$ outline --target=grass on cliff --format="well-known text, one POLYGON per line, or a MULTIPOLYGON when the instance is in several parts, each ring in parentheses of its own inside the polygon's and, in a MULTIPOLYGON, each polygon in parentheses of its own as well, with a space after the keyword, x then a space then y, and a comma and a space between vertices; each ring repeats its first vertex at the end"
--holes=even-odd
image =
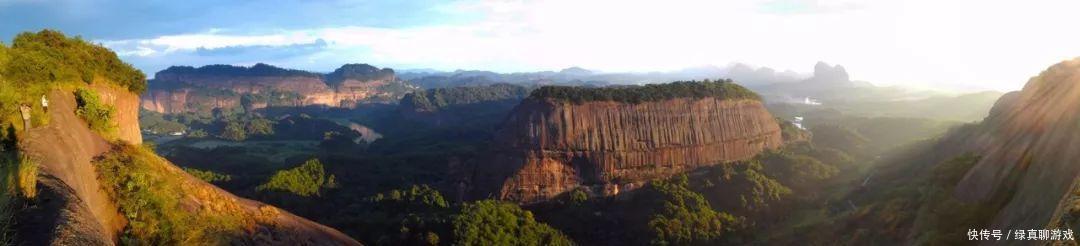
POLYGON ((77 105, 76 114, 86 121, 90 129, 104 136, 114 136, 117 131, 117 127, 113 120, 116 114, 116 110, 114 106, 103 103, 97 93, 89 89, 79 88, 74 91, 77 105))
POLYGON ((230 235, 234 235, 242 229, 243 225, 241 215, 206 211, 198 211, 182 206, 181 201, 187 194, 189 187, 183 187, 183 176, 179 175, 166 167, 169 163, 149 150, 129 145, 119 145, 113 150, 94 161, 100 182, 111 198, 116 201, 121 214, 130 220, 121 237, 121 243, 129 245, 216 245, 226 243, 230 235))
POLYGON ((0 43, 0 124, 5 123, 13 124, 22 131, 22 123, 19 113, 19 105, 29 105, 33 107, 31 120, 35 126, 47 124, 49 116, 41 109, 40 98, 52 89, 64 88, 68 89, 81 88, 92 83, 108 83, 117 85, 137 94, 145 90, 146 84, 145 75, 135 68, 119 59, 115 53, 105 47, 85 41, 78 37, 68 37, 57 31, 47 29, 37 32, 25 32, 17 35, 9 47, 0 43))
POLYGON ((610 101, 626 103, 635 103, 660 101, 678 98, 693 98, 697 99, 709 97, 724 99, 745 99, 760 100, 760 96, 748 89, 739 85, 728 79, 712 81, 708 80, 700 81, 680 81, 663 84, 652 84, 641 86, 584 87, 562 86, 544 86, 533 91, 529 97, 533 99, 553 99, 581 103, 595 101, 610 101))
MULTIPOLYGON (((31 200, 35 197, 37 192, 36 188, 38 167, 38 162, 30 157, 20 154, 12 150, 14 146, 0 146, 0 245, 14 245, 15 241, 15 229, 16 223, 14 215, 16 214, 18 209, 24 201, 31 200)), ((4 136, 0 138, 0 145, 7 145, 9 143, 4 136)))
POLYGON ((202 170, 193 168, 184 167, 183 170, 188 173, 197 178, 210 183, 223 182, 227 182, 232 180, 232 175, 224 174, 206 170, 202 170))

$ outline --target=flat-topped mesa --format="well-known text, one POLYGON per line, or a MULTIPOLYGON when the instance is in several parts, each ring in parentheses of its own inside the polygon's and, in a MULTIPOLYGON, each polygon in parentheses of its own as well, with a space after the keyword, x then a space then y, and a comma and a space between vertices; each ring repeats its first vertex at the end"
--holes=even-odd
POLYGON ((176 66, 160 71, 150 83, 150 89, 142 97, 143 109, 164 113, 177 113, 220 108, 234 108, 242 106, 248 109, 256 109, 271 106, 301 106, 320 105, 334 107, 353 107, 359 102, 371 100, 377 97, 386 97, 393 101, 403 92, 391 85, 403 83, 397 80, 393 70, 385 68, 381 69, 365 64, 347 64, 328 74, 322 74, 299 70, 280 68, 260 63, 250 67, 226 65, 211 65, 200 67, 176 66))
POLYGON ((610 195, 639 187, 646 181, 685 172, 694 168, 750 158, 763 150, 778 148, 782 143, 781 128, 754 93, 728 80, 697 82, 680 82, 658 85, 594 88, 568 87, 546 87, 538 89, 512 111, 497 134, 494 145, 496 149, 491 160, 478 164, 473 181, 474 194, 483 197, 491 196, 523 203, 539 202, 580 187, 588 188, 595 194, 610 195))
POLYGON ((387 68, 380 69, 376 67, 366 64, 345 64, 345 65, 326 75, 326 83, 335 87, 350 87, 361 86, 366 83, 380 81, 392 81, 396 78, 394 70, 387 68))

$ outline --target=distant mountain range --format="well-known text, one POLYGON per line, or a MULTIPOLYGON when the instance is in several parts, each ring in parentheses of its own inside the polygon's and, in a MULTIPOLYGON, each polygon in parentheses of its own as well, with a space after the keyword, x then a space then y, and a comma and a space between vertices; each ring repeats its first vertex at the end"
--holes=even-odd
POLYGON ((239 108, 254 109, 276 106, 307 106, 316 105, 351 108, 363 103, 397 103, 405 94, 422 89, 486 86, 498 84, 511 84, 534 88, 547 85, 564 85, 594 87, 614 85, 634 85, 680 81, 728 78, 760 94, 767 104, 791 104, 807 106, 825 106, 861 115, 872 116, 928 116, 936 118, 965 121, 981 119, 1001 92, 982 92, 958 96, 947 92, 892 86, 887 87, 877 86, 865 81, 852 80, 843 66, 817 62, 811 75, 737 63, 725 67, 705 66, 666 72, 632 73, 606 73, 575 67, 554 71, 503 73, 475 70, 461 70, 446 72, 427 69, 396 71, 389 68, 379 68, 365 64, 346 64, 330 73, 320 73, 276 67, 262 63, 249 67, 222 65, 212 65, 200 67, 176 66, 159 72, 149 84, 150 90, 143 95, 143 108, 153 111, 171 113, 206 111, 218 108, 239 108), (976 112, 970 112, 970 105, 978 105, 976 112), (925 114, 923 110, 932 110, 933 113, 925 114), (949 107, 960 104, 966 107, 949 107))

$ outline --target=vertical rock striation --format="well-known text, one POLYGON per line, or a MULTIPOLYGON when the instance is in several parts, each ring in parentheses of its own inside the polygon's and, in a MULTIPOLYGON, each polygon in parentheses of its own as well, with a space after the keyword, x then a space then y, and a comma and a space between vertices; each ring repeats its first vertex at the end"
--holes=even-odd
POLYGON ((481 197, 494 197, 526 203, 542 201, 579 187, 587 187, 595 193, 609 195, 639 187, 646 181, 685 172, 694 168, 749 158, 764 150, 778 148, 782 143, 780 126, 759 100, 751 99, 722 99, 714 97, 694 98, 690 97, 637 103, 606 101, 594 101, 577 104, 566 101, 531 97, 516 107, 496 134, 495 145, 496 151, 491 159, 476 168, 474 190, 481 197))

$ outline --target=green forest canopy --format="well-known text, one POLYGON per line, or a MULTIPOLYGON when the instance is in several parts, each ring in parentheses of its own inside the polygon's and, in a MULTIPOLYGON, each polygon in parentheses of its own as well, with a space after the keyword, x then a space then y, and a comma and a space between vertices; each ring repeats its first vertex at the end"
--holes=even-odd
POLYGON ((512 99, 520 100, 528 95, 529 89, 523 86, 508 84, 496 84, 487 86, 465 87, 438 88, 406 94, 400 101, 401 106, 417 111, 425 111, 432 112, 451 106, 512 99))
POLYGON ((45 29, 36 33, 28 32, 21 33, 16 36, 9 51, 10 61, 3 67, 4 77, 11 82, 22 84, 39 83, 55 83, 80 82, 91 83, 98 76, 102 77, 136 93, 141 93, 146 87, 145 74, 119 59, 117 55, 105 47, 85 41, 78 37, 70 38, 57 31, 45 29))
POLYGON ((760 100, 760 96, 748 89, 739 85, 728 79, 722 79, 714 81, 707 80, 701 81, 679 81, 663 84, 652 84, 641 86, 580 87, 568 86, 545 86, 533 91, 529 98, 536 99, 553 99, 580 103, 594 101, 611 101, 629 103, 651 102, 679 98, 698 98, 713 97, 723 99, 745 99, 760 100))

